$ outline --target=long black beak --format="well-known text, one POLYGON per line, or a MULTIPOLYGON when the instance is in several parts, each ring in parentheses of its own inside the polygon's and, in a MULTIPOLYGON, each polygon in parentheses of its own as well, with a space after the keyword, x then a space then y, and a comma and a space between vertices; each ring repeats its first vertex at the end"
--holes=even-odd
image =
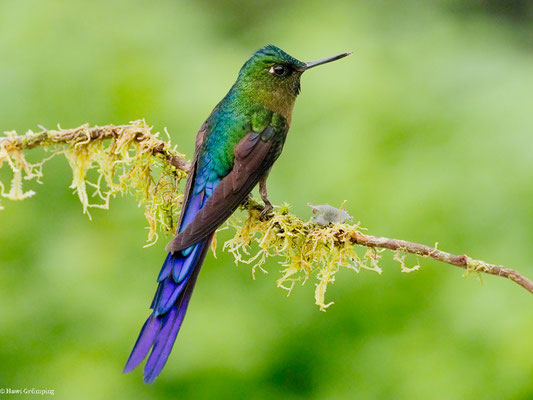
POLYGON ((306 65, 298 70, 303 71, 304 71, 319 65, 325 64, 334 61, 338 60, 352 54, 352 52, 346 52, 341 54, 340 54, 330 57, 324 58, 319 60, 308 62, 305 64, 306 65))

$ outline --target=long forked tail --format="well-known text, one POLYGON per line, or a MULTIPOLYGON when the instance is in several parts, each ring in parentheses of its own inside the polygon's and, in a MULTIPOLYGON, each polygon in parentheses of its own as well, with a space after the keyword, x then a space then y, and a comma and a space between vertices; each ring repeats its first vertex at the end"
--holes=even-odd
POLYGON ((212 235, 185 250, 173 253, 169 253, 164 263, 158 278, 159 285, 151 306, 153 311, 144 324, 137 340, 124 368, 124 373, 130 372, 138 366, 151 351, 144 369, 144 383, 152 383, 162 370, 169 356, 184 318, 195 283, 211 241, 212 235))

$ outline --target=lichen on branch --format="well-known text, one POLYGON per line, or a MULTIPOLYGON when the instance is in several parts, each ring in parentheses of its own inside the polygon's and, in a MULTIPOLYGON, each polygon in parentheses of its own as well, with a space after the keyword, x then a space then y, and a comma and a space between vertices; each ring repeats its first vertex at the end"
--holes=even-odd
MULTIPOLYGON (((15 132, 7 132, 5 137, 0 139, 0 168, 7 163, 12 175, 9 185, 0 182, 0 196, 12 200, 20 200, 33 196, 35 192, 23 189, 23 182, 32 180, 42 184, 43 164, 55 155, 65 156, 72 170, 73 177, 71 187, 79 198, 85 214, 93 207, 108 209, 111 198, 119 194, 133 194, 144 208, 149 227, 148 242, 155 243, 158 230, 170 235, 175 232, 183 195, 179 187, 189 168, 189 164, 170 142, 161 140, 144 121, 136 121, 128 125, 93 127, 86 125, 73 129, 42 130, 37 133, 31 131, 19 137, 15 132), (50 155, 37 163, 28 162, 24 151, 38 147, 44 148, 50 155)), ((400 263, 402 272, 412 272, 419 269, 419 264, 407 268, 405 261, 406 254, 429 258, 465 269, 466 274, 481 273, 508 278, 533 294, 533 283, 513 269, 491 264, 463 255, 456 255, 425 245, 403 240, 369 235, 357 224, 344 223, 351 218, 345 211, 328 206, 311 206, 317 215, 310 221, 305 221, 291 214, 286 204, 263 219, 259 217, 263 205, 251 198, 242 207, 248 214, 244 221, 235 216, 228 222, 235 230, 235 236, 224 244, 224 249, 232 253, 236 261, 251 264, 254 277, 257 268, 262 269, 268 257, 281 257, 282 276, 276 283, 290 293, 296 282, 304 283, 311 277, 316 277, 315 302, 323 311, 333 302, 325 303, 327 285, 335 281, 335 274, 343 266, 359 272, 364 269, 382 273, 379 262, 383 249, 394 251, 393 259, 400 263)))
POLYGON ((249 213, 244 223, 236 217, 229 221, 236 231, 235 236, 224 244, 224 248, 233 254, 236 263, 242 262, 252 265, 253 276, 258 268, 264 271, 263 266, 269 257, 281 257, 282 277, 277 280, 277 285, 290 293, 297 282, 304 283, 315 274, 317 281, 315 291, 315 302, 323 311, 334 302, 326 303, 325 296, 328 284, 335 281, 335 275, 342 266, 359 272, 362 268, 381 273, 382 269, 378 266, 379 252, 375 249, 367 248, 363 255, 359 255, 351 239, 354 234, 360 231, 359 224, 351 225, 344 223, 324 224, 304 221, 289 213, 289 206, 285 205, 264 220, 259 218, 262 206, 253 199, 249 199, 244 207, 249 213), (251 254, 254 242, 257 247, 255 254, 251 254))
POLYGON ((35 195, 34 191, 23 189, 23 182, 33 180, 41 184, 43 164, 54 156, 63 155, 68 162, 72 171, 72 182, 70 186, 78 196, 83 208, 83 212, 90 216, 89 209, 94 208, 108 209, 110 199, 119 194, 130 194, 135 196, 144 209, 149 228, 148 241, 153 242, 157 237, 157 231, 160 230, 167 234, 175 232, 181 201, 179 183, 185 177, 189 164, 170 142, 161 140, 158 133, 152 133, 152 128, 141 120, 127 125, 95 127, 85 125, 72 129, 42 130, 37 133, 30 131, 18 137, 15 132, 7 132, 5 137, 0 140, 0 168, 6 162, 13 173, 8 189, 0 182, 1 196, 11 200, 20 200, 35 195), (32 163, 24 156, 24 151, 38 146, 43 148, 51 155, 38 163, 32 163))

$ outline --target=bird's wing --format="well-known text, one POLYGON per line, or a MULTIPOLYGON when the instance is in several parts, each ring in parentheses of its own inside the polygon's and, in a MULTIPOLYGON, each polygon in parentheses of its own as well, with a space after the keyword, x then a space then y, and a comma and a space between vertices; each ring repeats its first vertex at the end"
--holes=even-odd
POLYGON ((237 145, 234 150, 235 157, 233 169, 218 184, 212 194, 185 229, 177 235, 169 245, 167 249, 174 252, 185 249, 201 240, 216 230, 235 210, 244 200, 261 178, 269 169, 279 154, 281 142, 272 140, 274 129, 270 126, 260 133, 254 132, 248 133, 237 145))

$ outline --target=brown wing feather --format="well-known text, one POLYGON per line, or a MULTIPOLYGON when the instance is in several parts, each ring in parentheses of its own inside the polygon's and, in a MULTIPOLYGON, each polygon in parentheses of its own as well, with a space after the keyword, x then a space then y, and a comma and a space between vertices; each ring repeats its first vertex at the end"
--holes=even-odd
POLYGON ((204 206, 196 215, 193 221, 181 232, 174 239, 171 246, 171 251, 177 251, 187 248, 207 236, 219 227, 235 210, 244 200, 261 178, 268 170, 274 161, 277 153, 275 145, 270 141, 261 140, 261 135, 252 131, 238 143, 234 151, 235 155, 234 166, 228 175, 222 179, 204 206))

